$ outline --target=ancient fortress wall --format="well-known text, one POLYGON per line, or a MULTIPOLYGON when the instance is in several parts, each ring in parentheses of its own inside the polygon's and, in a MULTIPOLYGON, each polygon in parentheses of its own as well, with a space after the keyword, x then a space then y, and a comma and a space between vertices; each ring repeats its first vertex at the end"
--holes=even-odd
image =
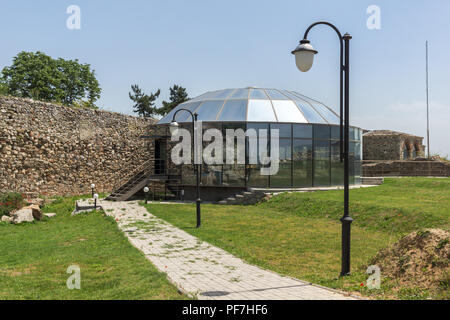
POLYGON ((98 193, 111 191, 116 178, 149 159, 148 140, 140 139, 141 135, 147 134, 155 121, 101 110, 77 109, 26 99, 0 96, 0 192, 9 191, 46 195, 89 194, 91 183, 96 183, 98 193))

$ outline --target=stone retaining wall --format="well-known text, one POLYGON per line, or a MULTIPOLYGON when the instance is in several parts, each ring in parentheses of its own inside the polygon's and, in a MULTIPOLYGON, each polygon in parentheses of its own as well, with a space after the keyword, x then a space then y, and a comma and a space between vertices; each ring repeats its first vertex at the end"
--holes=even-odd
POLYGON ((442 161, 375 161, 365 160, 363 163, 363 176, 366 177, 400 176, 427 176, 446 177, 450 177, 450 163, 442 161))
POLYGON ((150 141, 138 138, 142 135, 151 132, 155 120, 135 117, 101 110, 77 109, 26 99, 0 96, 0 192, 15 191, 34 194, 51 195, 85 194, 90 192, 90 184, 95 182, 97 192, 110 192, 117 178, 141 164, 152 157, 150 141))

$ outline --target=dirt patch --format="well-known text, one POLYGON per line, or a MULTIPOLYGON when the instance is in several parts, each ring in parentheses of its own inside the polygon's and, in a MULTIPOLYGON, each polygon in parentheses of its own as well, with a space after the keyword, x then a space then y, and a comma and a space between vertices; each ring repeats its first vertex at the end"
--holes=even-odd
POLYGON ((380 266, 382 277, 387 277, 396 281, 400 287, 428 289, 432 291, 449 291, 450 269, 450 232, 445 230, 437 229, 429 229, 412 233, 404 237, 390 247, 382 250, 375 256, 371 263, 380 266))
POLYGON ((36 266, 32 266, 30 267, 19 269, 12 269, 0 270, 0 272, 3 276, 4 275, 12 277, 18 277, 24 275, 28 275, 32 273, 32 271, 36 270, 36 266))
POLYGON ((61 244, 64 246, 70 246, 75 243, 86 241, 89 239, 81 238, 77 238, 79 239, 76 239, 72 241, 66 241, 61 244))

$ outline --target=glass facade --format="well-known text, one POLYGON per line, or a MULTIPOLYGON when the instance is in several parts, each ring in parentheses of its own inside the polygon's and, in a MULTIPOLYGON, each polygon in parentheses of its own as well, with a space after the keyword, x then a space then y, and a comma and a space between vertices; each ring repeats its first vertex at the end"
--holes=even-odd
MULTIPOLYGON (((255 130, 256 137, 245 137, 245 164, 237 163, 237 150, 235 149, 235 164, 211 165, 202 164, 201 169, 201 185, 206 186, 239 187, 249 187, 294 188, 320 186, 330 186, 343 185, 344 179, 344 166, 340 159, 339 126, 316 124, 280 123, 248 123, 224 122, 222 123, 203 123, 203 130, 214 128, 222 131, 224 139, 223 144, 224 148, 223 153, 225 164, 225 138, 227 129, 255 130), (266 129, 268 135, 271 129, 279 129, 279 169, 276 175, 262 175, 259 154, 260 145, 258 139, 261 129, 266 129), (251 162, 252 157, 257 160, 257 165, 251 162)), ((361 129, 352 127, 350 137, 350 184, 361 184, 361 129)), ((195 185, 195 173, 192 165, 183 165, 182 170, 182 185, 195 185)), ((267 150, 270 150, 270 139, 267 138, 267 150)), ((234 144, 236 149, 238 139, 234 139, 234 144)), ((210 142, 203 142, 205 148, 210 142)), ((183 128, 188 124, 182 124, 183 128)))
MULTIPOLYGON (((338 115, 325 105, 319 102, 293 91, 273 89, 255 88, 241 88, 239 89, 227 89, 209 92, 187 101, 179 105, 160 120, 159 124, 170 123, 175 112, 180 109, 187 109, 198 114, 198 120, 207 121, 263 122, 310 123, 339 124, 339 119, 338 115)), ((187 112, 180 112, 176 118, 176 122, 190 122, 190 117, 187 112)))
MULTIPOLYGON (((176 111, 184 108, 198 115, 198 120, 203 122, 203 129, 214 128, 222 131, 224 139, 223 144, 223 155, 225 161, 225 138, 227 129, 255 129, 255 135, 242 138, 241 142, 245 145, 245 154, 236 157, 237 150, 235 150, 235 163, 206 165, 201 165, 201 183, 205 186, 238 187, 271 187, 275 188, 343 185, 344 179, 344 166, 340 159, 340 142, 339 117, 333 110, 322 103, 293 91, 285 90, 249 87, 211 91, 189 100, 179 105, 160 120, 158 124, 167 125, 171 122, 176 111), (270 129, 279 129, 279 169, 277 174, 269 176, 261 173, 262 166, 259 157, 261 147, 270 150, 270 138, 267 139, 267 146, 261 146, 257 136, 262 128, 270 135, 270 129), (243 159, 245 163, 237 163, 238 158, 243 159)), ((361 148, 362 130, 351 126, 349 151, 350 165, 350 184, 361 184, 361 148)), ((182 184, 189 185, 195 184, 193 165, 182 165, 182 184)), ((188 112, 179 111, 175 120, 183 127, 189 126, 192 119, 188 112)), ((210 142, 204 142, 205 147, 210 142)))

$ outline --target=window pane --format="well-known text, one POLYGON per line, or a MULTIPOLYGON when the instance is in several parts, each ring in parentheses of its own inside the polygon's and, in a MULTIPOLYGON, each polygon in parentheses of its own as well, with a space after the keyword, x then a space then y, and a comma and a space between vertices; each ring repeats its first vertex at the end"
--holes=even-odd
POLYGON ((312 138, 312 125, 300 124, 293 124, 293 132, 294 138, 312 138))
POLYGON ((339 117, 333 112, 329 109, 323 105, 319 103, 311 101, 312 102, 310 102, 317 111, 331 124, 339 124, 339 117))
POLYGON ((308 122, 293 101, 287 100, 272 100, 273 106, 275 110, 276 115, 279 122, 295 122, 306 123, 308 122))
POLYGON ((230 98, 233 99, 248 99, 249 91, 248 89, 237 89, 231 96, 230 98))
POLYGON ((344 163, 340 161, 340 145, 339 141, 332 141, 331 144, 331 185, 337 186, 338 185, 343 185, 344 183, 344 163))
POLYGON ((360 142, 356 142, 355 144, 354 142, 354 154, 355 160, 362 160, 361 144, 360 142))
POLYGON ((198 96, 191 100, 192 101, 196 101, 208 99, 210 98, 219 92, 217 89, 216 91, 208 92, 205 93, 199 96, 198 96))
POLYGON ((223 100, 219 100, 217 101, 205 101, 199 108, 196 112, 198 113, 198 120, 207 121, 211 121, 216 120, 217 115, 221 108, 224 102, 223 100))
POLYGON ((279 131, 279 137, 282 138, 291 138, 291 125, 289 124, 271 124, 270 127, 271 131, 273 129, 278 129, 279 131))
POLYGON ((227 99, 235 89, 225 89, 220 91, 211 98, 218 99, 227 99))
POLYGON ((291 161, 282 161, 280 160, 278 173, 274 175, 270 176, 270 186, 273 187, 291 187, 292 184, 291 179, 291 161))
MULTIPOLYGON (((246 138, 246 163, 249 164, 249 162, 252 157, 256 157, 257 161, 257 165, 261 163, 259 152, 259 141, 258 136, 259 138, 260 134, 259 130, 263 129, 267 130, 266 134, 267 140, 267 145, 266 149, 268 152, 269 148, 268 146, 269 144, 269 139, 268 135, 269 133, 268 128, 269 128, 268 124, 248 123, 247 126, 247 131, 250 129, 254 129, 256 132, 257 138, 252 138, 250 137, 246 138)), ((256 163, 252 163, 250 164, 254 164, 256 163)))
POLYGON ((257 133, 258 135, 259 133, 259 129, 264 129, 268 130, 269 128, 268 124, 264 123, 248 123, 247 125, 247 129, 255 129, 257 133))
POLYGON ((354 168, 354 184, 358 184, 358 185, 362 183, 362 163, 361 161, 355 160, 353 164, 354 168))
POLYGON ((330 186, 330 141, 325 141, 315 140, 314 143, 314 186, 330 186))
POLYGON ((350 140, 360 140, 359 135, 359 129, 357 128, 351 127, 349 128, 350 134, 349 132, 350 136, 350 140))
POLYGON ((287 90, 279 90, 282 94, 286 95, 289 99, 294 100, 299 100, 299 98, 287 90))
POLYGON ((293 187, 308 187, 312 186, 312 140, 298 140, 294 139, 293 144, 293 187))
POLYGON ((283 161, 290 161, 292 157, 290 156, 292 155, 291 150, 291 139, 280 139, 279 142, 279 156, 280 162, 283 161))
POLYGON ((275 115, 274 115, 271 102, 268 100, 249 100, 248 107, 248 116, 247 121, 271 121, 275 122, 276 120, 275 115))
POLYGON ((251 89, 250 92, 250 96, 248 96, 252 99, 268 99, 268 97, 265 93, 264 90, 260 89, 251 89))
POLYGON ((314 125, 314 139, 330 139, 330 127, 325 125, 314 125))
POLYGON ((222 184, 222 165, 208 165, 204 164, 200 167, 202 168, 201 180, 201 184, 205 186, 209 186, 220 185, 222 184))
POLYGON ((269 96, 272 100, 287 100, 288 98, 277 90, 273 89, 267 89, 265 90, 269 96))
POLYGON ((246 119, 247 107, 247 100, 228 100, 225 104, 219 116, 219 120, 224 121, 245 121, 246 119))
POLYGON ((306 118, 309 123, 327 123, 324 119, 324 118, 319 115, 310 105, 305 102, 301 102, 297 101, 295 103, 302 112, 306 118))
POLYGON ((292 154, 291 150, 292 146, 291 147, 292 139, 279 139, 279 169, 277 174, 270 176, 270 185, 274 187, 291 187, 291 166, 292 154))
POLYGON ((268 187, 268 177, 270 176, 260 174, 260 170, 261 166, 257 164, 255 165, 256 164, 252 165, 248 165, 247 168, 247 179, 248 183, 247 185, 251 187, 268 187))
POLYGON ((331 139, 334 139, 339 140, 340 138, 340 126, 330 126, 331 130, 331 139))
POLYGON ((182 184, 187 185, 195 185, 196 183, 196 176, 194 166, 191 164, 185 164, 183 165, 182 166, 182 184))
POLYGON ((223 185, 226 186, 245 186, 245 165, 241 165, 235 164, 233 165, 223 165, 223 185))

